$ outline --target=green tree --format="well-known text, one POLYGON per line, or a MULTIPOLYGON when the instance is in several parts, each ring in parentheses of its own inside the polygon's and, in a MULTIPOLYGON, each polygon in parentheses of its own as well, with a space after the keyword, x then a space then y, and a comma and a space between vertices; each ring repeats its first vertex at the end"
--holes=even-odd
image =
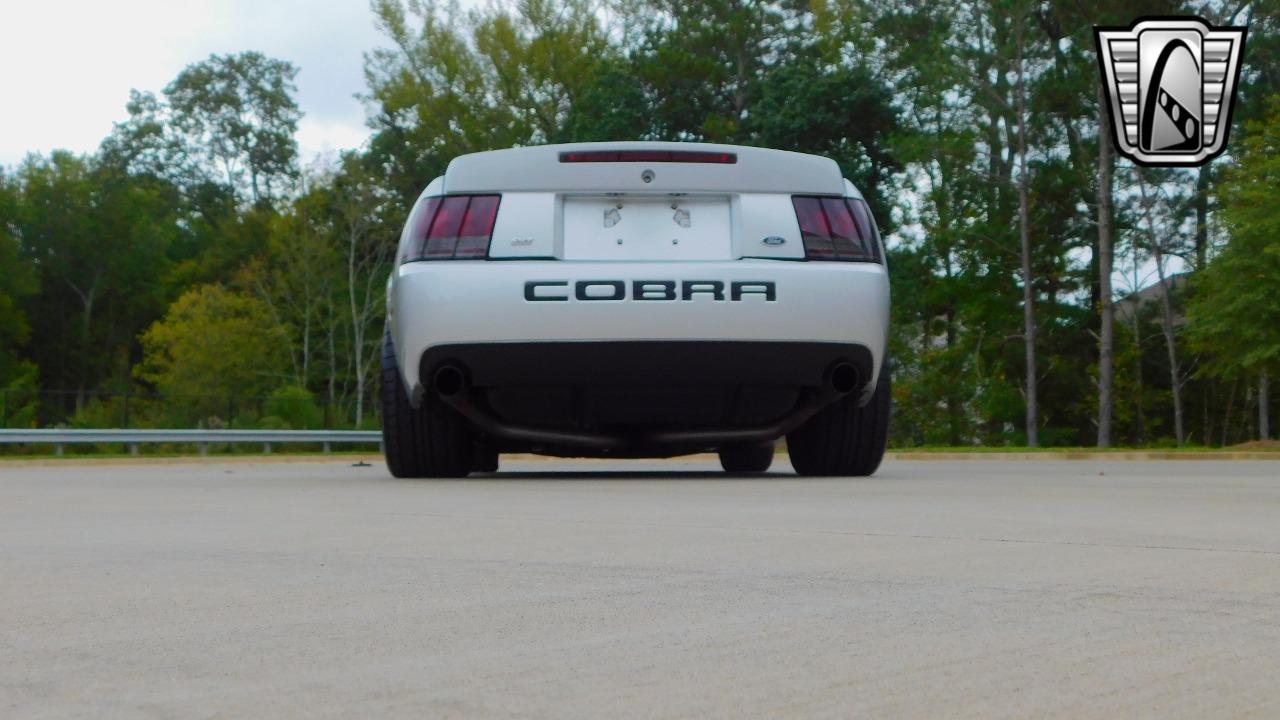
POLYGON ((1092 55, 1091 12, 1063 6, 996 0, 989 2, 889 3, 867 7, 877 38, 899 38, 867 49, 868 66, 890 81, 900 123, 890 146, 905 170, 893 179, 903 225, 891 239, 890 267, 896 287, 920 287, 918 298, 894 292, 894 328, 900 371, 919 388, 921 422, 944 424, 921 434, 964 442, 1027 442, 1033 429, 1046 442, 1091 442, 1096 436, 1092 403, 1081 399, 1096 358, 1084 338, 1095 328, 1091 250, 1096 238, 1095 156, 1097 66, 1092 55), (925 278, 911 277, 914 267, 928 270, 925 278), (904 271, 901 256, 911 261, 904 271))
POLYGON ((864 193, 884 231, 892 227, 890 195, 893 176, 901 167, 891 150, 891 139, 899 130, 898 116, 894 108, 891 88, 867 66, 822 56, 819 47, 811 46, 769 70, 744 125, 747 130, 746 140, 755 145, 823 155, 837 161, 843 173, 864 193))
POLYGON ((37 291, 37 277, 29 262, 22 255, 17 230, 20 189, 13 180, 0 171, 0 392, 5 394, 0 400, 0 427, 28 426, 34 419, 36 366, 22 356, 32 333, 22 303, 37 291))
POLYGON ((600 59, 583 77, 583 86, 578 90, 555 142, 585 142, 639 140, 654 139, 650 98, 645 85, 634 73, 630 60, 615 52, 600 59))
POLYGON ((510 11, 498 10, 472 15, 474 46, 488 85, 494 93, 497 104, 511 109, 515 116, 514 128, 523 138, 523 143, 546 143, 563 136, 565 120, 585 85, 585 79, 612 51, 597 18, 595 4, 581 0, 521 0, 510 11))
POLYGON ((699 2, 682 2, 678 0, 650 0, 644 5, 647 21, 633 60, 636 75, 644 81, 652 98, 654 136, 661 139, 736 142, 745 136, 744 124, 753 105, 759 98, 770 59, 786 39, 786 15, 777 3, 730 0, 703 0, 699 2))
POLYGON ((132 90, 126 107, 129 117, 116 125, 101 147, 102 162, 133 174, 165 179, 181 190, 187 203, 207 212, 206 202, 222 205, 218 188, 230 194, 233 203, 270 204, 285 196, 297 174, 297 145, 294 136, 301 113, 294 98, 297 68, 285 61, 270 58, 256 51, 231 55, 213 55, 203 61, 189 65, 165 87, 162 99, 149 92, 132 90))
POLYGON ((442 173, 450 159, 464 153, 568 139, 566 127, 583 127, 572 108, 589 91, 590 82, 602 76, 597 67, 610 62, 613 52, 599 23, 595 5, 583 0, 555 3, 548 0, 530 0, 464 13, 455 2, 445 5, 394 0, 374 0, 375 20, 391 45, 367 53, 365 71, 374 112, 369 122, 373 130, 369 155, 406 205, 412 202, 424 184, 442 173))
POLYGON ((283 349, 290 356, 291 382, 296 386, 307 387, 317 383, 323 341, 335 324, 335 309, 332 302, 337 279, 338 249, 334 246, 333 230, 326 222, 317 196, 324 191, 313 190, 294 201, 289 211, 271 218, 264 249, 235 274, 237 284, 252 290, 285 340, 283 349))
POLYGON ((260 422, 265 426, 274 426, 283 429, 318 429, 324 426, 324 413, 317 405, 313 394, 304 387, 289 385, 278 389, 270 395, 265 403, 265 415, 260 422))
MULTIPOLYGON (((380 331, 385 321, 385 277, 393 265, 400 223, 400 211, 394 197, 380 186, 379 180, 359 155, 347 154, 332 181, 326 200, 327 212, 340 258, 339 285, 346 291, 339 301, 349 362, 345 366, 344 377, 353 380, 354 414, 356 428, 362 427, 366 411, 366 398, 370 393, 382 348, 380 331)), ((334 377, 331 373, 329 385, 331 403, 333 399, 334 377)))
POLYGON ((469 33, 473 25, 454 2, 442 10, 435 2, 405 4, 402 0, 374 0, 375 23, 392 44, 366 54, 365 73, 374 112, 369 122, 373 132, 369 152, 405 205, 411 204, 426 183, 442 173, 448 162, 459 154, 521 144, 527 137, 527 131, 522 132, 516 110, 497 103, 489 74, 475 51, 469 33))
POLYGON ((140 91, 131 91, 128 120, 116 124, 100 149, 100 165, 135 178, 147 178, 173 195, 168 201, 179 217, 172 256, 177 265, 163 282, 170 296, 193 284, 226 280, 263 247, 278 208, 293 189, 298 172, 296 144, 293 137, 300 114, 293 96, 296 67, 249 51, 238 55, 215 56, 187 67, 166 87, 163 99, 140 91))
POLYGON ((271 316, 288 337, 294 383, 326 396, 329 406, 348 410, 358 428, 364 422, 378 356, 385 309, 385 283, 403 219, 395 196, 382 186, 358 153, 347 153, 337 170, 307 177, 306 189, 272 225, 266 249, 237 276, 269 308, 271 316))
POLYGON ((13 226, 23 251, 38 276, 39 292, 28 297, 25 310, 31 323, 40 329, 40 341, 30 345, 29 356, 40 368, 41 381, 48 390, 73 391, 77 406, 82 405, 88 392, 113 379, 127 379, 129 365, 137 359, 136 333, 160 315, 168 300, 162 281, 170 268, 169 255, 177 233, 171 195, 163 185, 126 175, 89 158, 58 151, 47 158, 32 156, 18 169, 19 206, 13 226))
POLYGON ((205 161, 221 171, 228 187, 247 189, 250 201, 255 204, 273 201, 297 174, 297 145, 294 136, 301 113, 293 97, 297 68, 290 63, 250 51, 234 55, 212 55, 207 60, 187 66, 165 89, 171 126, 185 137, 185 145, 190 155, 203 154, 205 161))
POLYGON ((133 370, 137 378, 155 388, 157 392, 174 400, 170 405, 188 419, 222 415, 228 397, 264 397, 284 384, 289 362, 284 338, 265 305, 249 294, 229 290, 219 285, 202 285, 189 290, 176 300, 161 319, 152 324, 141 337, 144 358, 133 370))
POLYGON ((1280 95, 1274 95, 1267 101, 1267 114, 1247 125, 1248 135, 1238 142, 1239 163, 1229 171, 1223 191, 1223 216, 1232 240, 1196 277, 1188 309, 1187 333, 1194 347, 1202 354, 1204 373, 1223 378, 1250 377, 1259 379, 1260 408, 1260 435, 1267 436, 1268 381, 1280 368, 1280 281, 1280 216, 1275 205, 1275 188, 1280 186, 1280 95))

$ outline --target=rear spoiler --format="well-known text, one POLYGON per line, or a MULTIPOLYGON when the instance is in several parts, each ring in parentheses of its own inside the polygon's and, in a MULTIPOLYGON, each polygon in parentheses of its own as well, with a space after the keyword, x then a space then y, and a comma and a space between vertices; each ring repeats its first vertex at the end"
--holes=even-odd
POLYGON ((820 156, 761 148, 695 143, 633 142, 625 143, 587 143, 526 147, 457 156, 449 165, 443 180, 445 193, 513 192, 766 193, 844 195, 844 181, 836 162, 820 156))

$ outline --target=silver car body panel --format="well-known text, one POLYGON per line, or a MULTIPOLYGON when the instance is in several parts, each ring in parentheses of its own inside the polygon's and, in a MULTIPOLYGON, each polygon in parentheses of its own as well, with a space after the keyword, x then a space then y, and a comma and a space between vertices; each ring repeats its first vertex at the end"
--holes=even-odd
POLYGON ((410 390, 421 391, 418 360, 428 348, 444 344, 549 341, 697 340, 861 343, 871 350, 877 374, 887 340, 889 288, 888 276, 883 265, 864 263, 821 263, 749 259, 707 262, 661 263, 657 262, 487 261, 417 262, 398 268, 392 294, 392 329, 399 366, 410 390), (718 300, 700 293, 689 300, 577 300, 572 291, 577 280, 622 280, 629 289, 636 280, 750 282, 769 280, 776 284, 776 302, 748 294, 738 301, 718 300), (525 300, 525 284, 531 281, 566 282, 552 289, 570 299, 557 302, 525 300))

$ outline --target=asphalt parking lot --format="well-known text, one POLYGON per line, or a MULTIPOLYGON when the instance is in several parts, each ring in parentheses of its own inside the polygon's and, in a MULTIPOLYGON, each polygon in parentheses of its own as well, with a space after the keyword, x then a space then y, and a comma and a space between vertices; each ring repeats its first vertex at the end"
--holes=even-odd
POLYGON ((787 473, 729 478, 710 462, 509 461, 501 474, 462 481, 404 481, 349 462, 0 467, 0 717, 535 717, 558 718, 679 717, 1280 717, 1280 461, 890 461, 871 479, 801 479, 787 473))

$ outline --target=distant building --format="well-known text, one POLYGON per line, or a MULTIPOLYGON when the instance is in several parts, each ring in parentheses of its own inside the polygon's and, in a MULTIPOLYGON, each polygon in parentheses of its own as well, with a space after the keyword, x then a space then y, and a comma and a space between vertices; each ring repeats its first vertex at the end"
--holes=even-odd
MULTIPOLYGON (((1124 322, 1131 322, 1134 314, 1139 311, 1141 307, 1150 303, 1158 303, 1168 288, 1174 288, 1180 291, 1184 288, 1192 273, 1184 273, 1171 274, 1166 277, 1164 283, 1157 282, 1116 301, 1114 305, 1117 320, 1124 322)), ((1175 306, 1174 324, 1181 325, 1184 321, 1184 317, 1175 306)))

